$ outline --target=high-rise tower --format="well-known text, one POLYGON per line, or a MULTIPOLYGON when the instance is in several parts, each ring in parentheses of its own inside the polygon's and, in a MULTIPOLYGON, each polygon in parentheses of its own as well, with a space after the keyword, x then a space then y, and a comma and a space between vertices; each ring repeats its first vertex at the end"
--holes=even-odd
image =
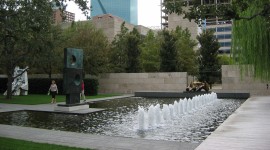
POLYGON ((91 8, 92 6, 91 17, 93 17, 98 15, 107 14, 111 14, 119 17, 125 20, 127 22, 136 25, 138 24, 138 4, 137 0, 91 0, 91 8))

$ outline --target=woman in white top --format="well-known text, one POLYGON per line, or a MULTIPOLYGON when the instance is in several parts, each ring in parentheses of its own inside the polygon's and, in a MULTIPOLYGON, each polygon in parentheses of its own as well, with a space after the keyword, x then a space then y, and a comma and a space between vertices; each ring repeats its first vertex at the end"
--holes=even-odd
POLYGON ((57 86, 54 79, 53 81, 52 79, 51 87, 50 85, 49 91, 51 94, 52 98, 51 103, 56 103, 56 97, 55 99, 56 95, 57 93, 58 95, 58 90, 57 86))

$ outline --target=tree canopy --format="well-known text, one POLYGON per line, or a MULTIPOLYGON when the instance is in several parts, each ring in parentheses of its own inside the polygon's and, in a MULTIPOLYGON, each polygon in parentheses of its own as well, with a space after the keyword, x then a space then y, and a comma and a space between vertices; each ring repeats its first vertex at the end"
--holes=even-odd
POLYGON ((160 64, 160 71, 167 72, 175 72, 177 68, 178 59, 177 58, 178 53, 176 47, 176 43, 177 39, 176 38, 173 34, 173 31, 163 30, 161 47, 160 52, 161 61, 160 64))
POLYGON ((143 71, 148 72, 157 72, 159 71, 160 63, 160 42, 161 40, 159 35, 154 33, 152 30, 149 30, 147 34, 144 38, 142 43, 140 44, 141 54, 141 62, 143 70, 143 71))
POLYGON ((220 77, 220 67, 218 59, 218 50, 220 47, 218 42, 213 33, 213 31, 209 30, 205 30, 198 36, 197 37, 198 40, 200 45, 199 52, 198 63, 199 61, 199 74, 198 79, 201 81, 206 81, 206 82, 211 84, 215 82, 217 77, 220 77))
POLYGON ((249 20, 250 20, 259 16, 264 17, 269 25, 270 28, 270 1, 268 0, 227 0, 217 1, 220 2, 216 5, 214 4, 214 0, 213 1, 209 0, 210 1, 193 0, 189 1, 183 0, 166 0, 165 2, 164 0, 164 5, 170 14, 171 13, 183 14, 185 18, 192 19, 194 19, 196 23, 201 24, 201 19, 206 19, 210 17, 216 17, 231 20, 231 19, 240 20, 244 19, 249 20), (245 16, 244 16, 240 13, 247 10, 253 5, 252 2, 259 3, 260 6, 257 11, 245 16), (187 5, 189 9, 184 9, 184 7, 187 7, 187 5))
MULTIPOLYGON (((87 21, 83 22, 80 22, 74 23, 68 28, 63 31, 63 36, 65 40, 64 40, 62 45, 66 47, 72 47, 76 48, 83 49, 84 57, 84 71, 88 73, 89 74, 96 75, 102 72, 107 72, 108 68, 108 59, 109 43, 107 37, 106 37, 101 29, 97 29, 91 22, 87 21)), ((63 56, 63 51, 64 47, 63 47, 59 50, 61 50, 63 56)))
POLYGON ((227 0, 221 1, 220 0, 218 4, 214 4, 214 1, 202 1, 204 2, 208 2, 208 4, 201 4, 201 0, 184 1, 182 0, 165 0, 164 4, 169 13, 183 14, 185 18, 192 19, 201 26, 203 19, 217 17, 221 19, 233 20, 233 31, 232 38, 233 44, 232 46, 233 56, 235 59, 235 63, 242 65, 242 64, 247 65, 252 67, 244 67, 245 71, 253 70, 254 77, 262 79, 270 80, 270 38, 269 34, 270 28, 270 0, 227 0), (188 5, 188 10, 184 9, 188 5))
MULTIPOLYGON (((54 2, 56 6, 58 6, 60 10, 64 10, 66 6, 67 0, 57 0, 53 1, 49 0, 1 0, 0 3, 0 54, 0 58, 5 67, 5 71, 8 77, 7 99, 11 99, 12 91, 13 74, 14 68, 21 63, 28 59, 31 59, 33 55, 42 50, 46 45, 51 32, 50 33, 52 22, 52 7, 54 2)), ((87 6, 87 0, 74 0, 86 14, 89 9, 87 6)))

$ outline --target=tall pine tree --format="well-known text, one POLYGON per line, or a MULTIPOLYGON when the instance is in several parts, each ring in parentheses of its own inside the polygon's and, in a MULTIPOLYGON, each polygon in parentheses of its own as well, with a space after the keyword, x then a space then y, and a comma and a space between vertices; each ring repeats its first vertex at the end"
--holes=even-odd
POLYGON ((220 79, 220 69, 221 67, 218 62, 218 50, 220 47, 218 41, 215 37, 213 33, 213 31, 207 30, 203 31, 198 37, 197 35, 197 40, 198 40, 201 47, 199 49, 199 55, 198 59, 199 65, 199 73, 198 77, 199 81, 205 81, 211 85, 212 84, 219 79, 220 79))

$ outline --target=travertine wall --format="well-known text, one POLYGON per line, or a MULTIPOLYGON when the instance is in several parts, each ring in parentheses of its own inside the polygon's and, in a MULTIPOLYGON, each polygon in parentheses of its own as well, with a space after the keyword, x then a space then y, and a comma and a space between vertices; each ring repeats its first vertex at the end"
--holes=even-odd
MULTIPOLYGON (((185 91, 187 85, 192 81, 197 80, 193 76, 188 76, 186 72, 172 72, 170 73, 112 73, 102 74, 98 77, 99 83, 99 93, 114 93, 133 94, 134 92, 145 91, 162 91, 181 92, 185 91)), ((241 78, 240 70, 238 66, 228 65, 222 65, 222 83, 221 88, 212 89, 211 91, 218 92, 226 93, 230 92, 234 93, 241 92, 247 92, 251 95, 270 95, 270 88, 270 82, 265 82, 254 79, 251 73, 247 74, 243 74, 241 78), (267 90, 266 83, 269 87, 267 90)), ((34 75, 28 75, 29 78, 48 78, 48 75, 40 74, 34 75)), ((54 78, 62 78, 62 74, 56 74, 51 77, 54 78)), ((98 78, 86 74, 85 78, 98 78)), ((0 78, 6 78, 6 75, 0 75, 0 78)))
POLYGON ((268 82, 264 82, 259 80, 255 80, 253 77, 252 73, 243 73, 241 77, 241 75, 240 70, 238 66, 228 65, 223 65, 222 68, 222 89, 218 92, 248 92, 252 95, 270 95, 270 85, 268 82), (268 90, 266 84, 269 84, 269 88, 268 90))
POLYGON ((185 90, 187 82, 187 73, 185 72, 172 72, 170 73, 112 73, 104 74, 100 75, 99 80, 99 93, 121 93, 132 94, 137 91, 177 91, 182 92, 185 90))

